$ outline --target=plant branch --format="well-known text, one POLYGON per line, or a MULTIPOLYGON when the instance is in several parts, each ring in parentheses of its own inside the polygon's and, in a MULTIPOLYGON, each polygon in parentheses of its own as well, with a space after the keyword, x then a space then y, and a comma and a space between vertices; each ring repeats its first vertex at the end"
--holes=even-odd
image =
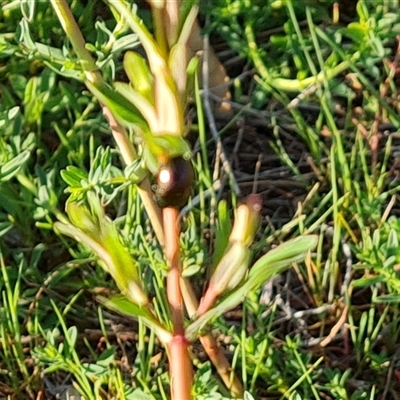
MULTIPOLYGON (((237 397, 242 397, 243 395, 244 389, 236 374, 232 373, 232 367, 223 352, 221 347, 219 346, 215 337, 210 333, 206 333, 199 337, 203 347, 209 358, 215 367, 217 372, 226 386, 230 391, 232 396, 237 397)), ((195 316, 199 303, 194 293, 190 283, 186 278, 181 278, 181 290, 184 301, 189 317, 195 316)))
MULTIPOLYGON (((66 0, 50 0, 53 7, 67 36, 71 43, 80 61, 85 76, 88 81, 102 84, 106 84, 96 65, 95 61, 86 47, 85 41, 66 0)), ((162 226, 162 221, 161 212, 154 200, 149 181, 145 178, 138 186, 138 191, 160 244, 164 245, 164 236, 162 226)), ((129 166, 136 158, 136 151, 133 145, 130 141, 125 128, 117 122, 108 107, 102 106, 103 113, 109 121, 113 136, 121 153, 124 162, 129 166)))
POLYGON ((50 0, 63 29, 71 43, 76 54, 81 64, 83 70, 86 74, 90 74, 99 69, 98 68, 93 58, 85 46, 85 41, 66 0, 50 0))

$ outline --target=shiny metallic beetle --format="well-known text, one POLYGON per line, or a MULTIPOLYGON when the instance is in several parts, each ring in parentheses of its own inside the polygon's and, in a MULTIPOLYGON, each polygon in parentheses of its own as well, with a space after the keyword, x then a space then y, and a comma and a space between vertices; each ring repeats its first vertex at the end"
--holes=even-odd
POLYGON ((182 157, 177 157, 168 160, 168 161, 162 164, 155 178, 156 182, 155 199, 160 207, 170 207, 181 208, 186 204, 191 193, 194 180, 194 169, 192 163, 182 157))

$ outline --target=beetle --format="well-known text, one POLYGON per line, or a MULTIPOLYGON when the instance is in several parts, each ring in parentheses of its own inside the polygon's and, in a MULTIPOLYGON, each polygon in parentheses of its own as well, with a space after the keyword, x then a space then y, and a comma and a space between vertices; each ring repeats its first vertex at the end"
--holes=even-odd
POLYGON ((156 182, 155 193, 155 200, 160 207, 170 207, 181 208, 186 204, 190 195, 195 178, 194 169, 191 161, 180 156, 169 159, 162 163, 155 177, 156 182))

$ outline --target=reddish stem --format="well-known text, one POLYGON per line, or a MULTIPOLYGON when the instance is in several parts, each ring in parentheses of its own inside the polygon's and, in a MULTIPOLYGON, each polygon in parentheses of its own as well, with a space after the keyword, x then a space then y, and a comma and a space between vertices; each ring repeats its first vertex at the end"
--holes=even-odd
POLYGON ((180 235, 179 216, 179 212, 176 208, 170 207, 166 207, 163 211, 163 218, 165 242, 165 254, 168 262, 169 268, 167 279, 167 295, 171 310, 173 324, 174 326, 174 334, 183 335, 184 331, 183 322, 183 302, 180 287, 180 263, 179 240, 180 235))
POLYGON ((188 343, 186 339, 183 335, 175 335, 168 347, 170 370, 171 400, 191 400, 191 392, 193 377, 192 368, 192 362, 189 356, 188 349, 188 343))
POLYGON ((184 322, 183 301, 180 286, 180 251, 179 242, 180 234, 179 213, 178 209, 171 207, 166 207, 163 211, 163 218, 165 242, 165 253, 169 266, 169 270, 167 278, 167 295, 171 311, 171 315, 173 324, 173 332, 174 336, 168 348, 169 353, 171 392, 171 396, 172 400, 191 400, 192 374, 192 363, 189 356, 188 349, 188 344, 184 334, 184 322))
MULTIPOLYGON (((239 379, 234 373, 232 375, 232 368, 222 349, 218 344, 216 338, 211 333, 207 333, 199 337, 199 338, 207 354, 227 388, 229 388, 233 397, 243 397, 244 389, 239 379)), ((189 316, 192 317, 197 311, 199 306, 198 301, 189 282, 185 279, 181 278, 181 290, 189 316)))

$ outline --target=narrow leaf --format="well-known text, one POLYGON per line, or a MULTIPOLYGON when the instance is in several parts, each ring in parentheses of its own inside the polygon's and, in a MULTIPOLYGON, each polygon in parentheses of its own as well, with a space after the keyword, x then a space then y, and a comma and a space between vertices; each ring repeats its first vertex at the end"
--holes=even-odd
POLYGON ((160 130, 158 118, 156 111, 153 105, 141 94, 133 89, 129 84, 121 82, 116 82, 115 87, 116 91, 126 98, 129 102, 135 106, 147 122, 152 132, 159 132, 160 130))
POLYGON ((253 266, 250 271, 249 278, 253 276, 262 275, 265 267, 273 263, 282 261, 290 263, 297 258, 303 256, 310 250, 314 248, 317 244, 318 236, 314 235, 304 235, 284 243, 271 250, 265 255, 258 260, 253 266))
POLYGON ((25 150, 9 161, 2 166, 1 165, 0 172, 0 181, 7 181, 17 174, 29 158, 30 156, 30 151, 26 150, 25 150))
POLYGON ((97 300, 106 307, 114 311, 126 316, 136 319, 141 318, 146 325, 153 330, 159 338, 163 343, 168 343, 172 340, 172 335, 165 326, 161 324, 147 307, 141 307, 135 304, 128 299, 122 295, 115 295, 110 298, 106 298, 101 296, 97 296, 97 300))
POLYGON ((149 128, 147 123, 137 108, 132 104, 123 96, 115 91, 107 85, 98 85, 94 84, 89 81, 85 81, 85 83, 88 88, 96 97, 101 103, 108 107, 118 121, 127 124, 131 124, 143 131, 148 131, 149 128))
POLYGON ((99 263, 107 272, 111 274, 122 293, 132 301, 140 305, 144 305, 148 303, 148 298, 142 287, 139 276, 139 268, 137 263, 133 259, 121 242, 117 228, 106 216, 99 200, 93 193, 87 192, 87 199, 89 203, 89 208, 84 204, 74 201, 67 202, 67 212, 72 224, 58 222, 54 225, 61 233, 70 236, 86 245, 90 250, 94 252, 99 259, 99 263))
POLYGON ((79 168, 75 166, 67 166, 66 169, 61 171, 60 173, 63 180, 70 186, 74 188, 81 187, 82 185, 82 181, 87 181, 88 179, 88 174, 79 168))
POLYGON ((215 267, 221 259, 227 247, 229 238, 229 234, 231 230, 231 224, 230 219, 228 213, 227 203, 223 200, 218 203, 218 218, 216 226, 215 239, 215 248, 213 254, 213 266, 215 267))

